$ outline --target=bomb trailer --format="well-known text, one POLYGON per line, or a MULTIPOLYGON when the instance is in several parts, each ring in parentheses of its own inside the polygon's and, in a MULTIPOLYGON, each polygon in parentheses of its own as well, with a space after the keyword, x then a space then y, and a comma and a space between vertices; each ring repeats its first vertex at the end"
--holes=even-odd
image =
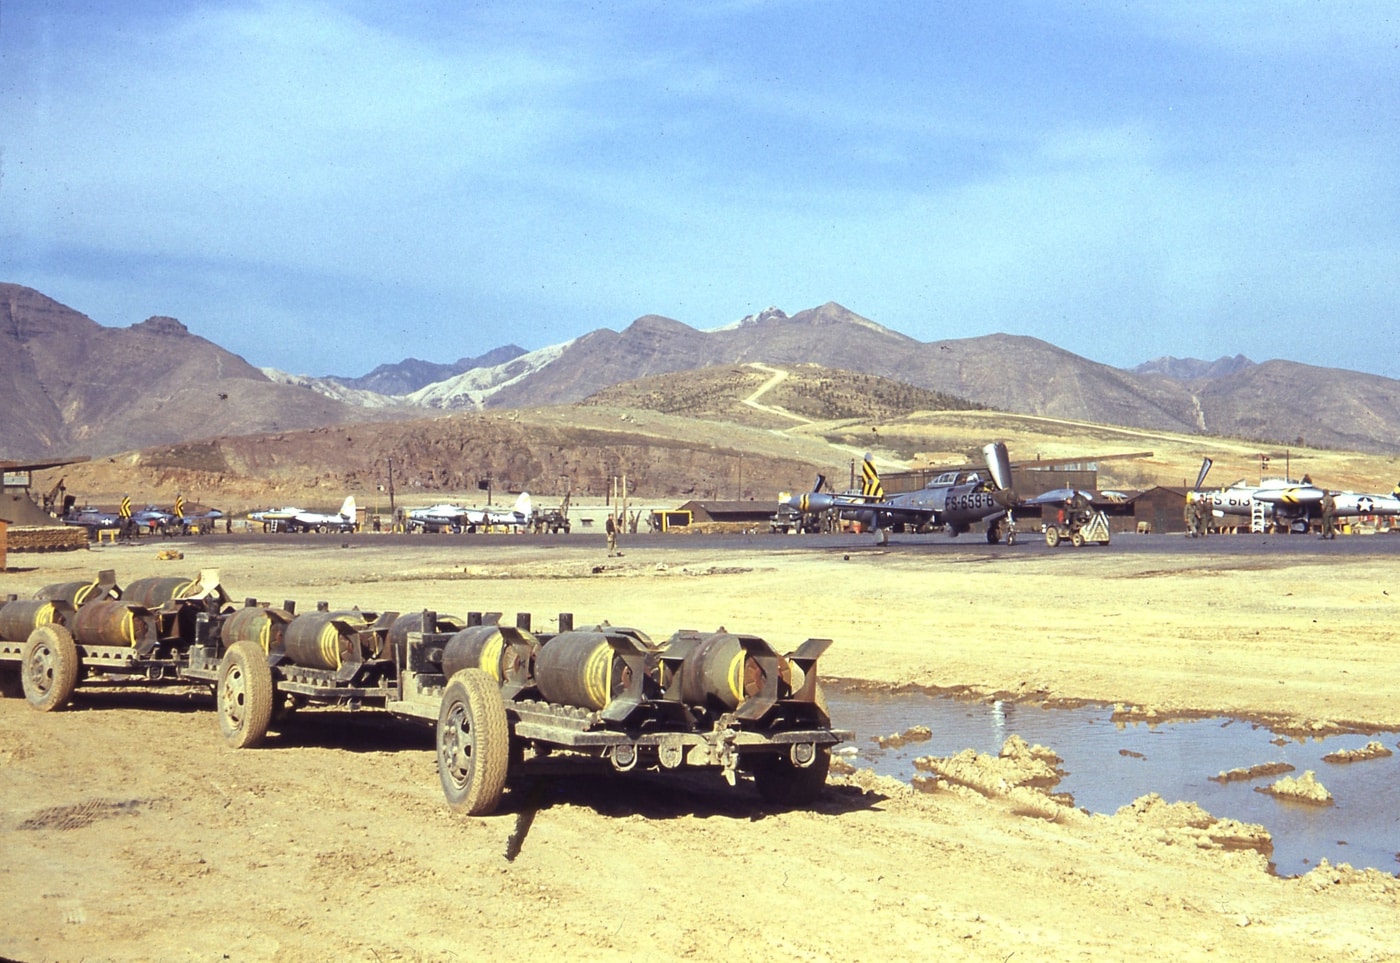
POLYGON ((731 786, 748 777, 766 801, 799 806, 814 799, 825 784, 832 746, 851 736, 830 726, 815 666, 831 640, 811 639, 784 656, 757 635, 680 630, 658 646, 639 630, 605 624, 575 628, 572 614, 561 612, 555 633, 535 633, 528 613, 502 625, 500 613, 469 613, 465 620, 427 610, 404 614, 331 609, 324 603, 300 615, 291 601, 278 608, 249 599, 235 606, 212 571, 193 579, 142 579, 122 590, 108 571, 94 582, 47 586, 33 599, 0 600, 0 689, 44 712, 64 707, 79 683, 202 684, 213 686, 222 738, 233 748, 251 748, 292 722, 296 707, 312 704, 379 708, 395 717, 435 725, 438 772, 449 806, 470 815, 489 815, 499 804, 507 778, 524 766, 525 751, 602 759, 617 771, 701 767, 719 771, 731 786))

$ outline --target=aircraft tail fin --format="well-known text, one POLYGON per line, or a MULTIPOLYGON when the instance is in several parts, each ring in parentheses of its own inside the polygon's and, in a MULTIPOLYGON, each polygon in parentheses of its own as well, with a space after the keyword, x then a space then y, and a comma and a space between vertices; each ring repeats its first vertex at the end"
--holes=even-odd
POLYGON ((884 496, 883 488, 871 454, 867 453, 862 463, 862 497, 868 500, 883 500, 884 496))
POLYGON ((514 511, 527 520, 531 518, 533 512, 532 507, 532 502, 528 492, 522 492, 515 502, 514 511))
POLYGON ((1203 462, 1193 490, 1199 491, 1202 487, 1209 471, 1213 464, 1212 459, 1207 456, 1203 458, 1203 462))
POLYGON ((1011 488, 1012 477, 1007 448, 1004 442, 999 441, 984 445, 983 452, 991 476, 998 489, 1006 490, 1011 488))
POLYGON ((356 517, 357 511, 356 503, 353 494, 346 497, 340 509, 339 514, 353 521, 356 517))

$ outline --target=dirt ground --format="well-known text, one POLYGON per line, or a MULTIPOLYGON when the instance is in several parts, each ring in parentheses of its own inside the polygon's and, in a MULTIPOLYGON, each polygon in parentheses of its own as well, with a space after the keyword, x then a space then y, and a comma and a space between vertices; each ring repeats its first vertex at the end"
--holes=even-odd
MULTIPOLYGON (((1020 789, 984 793, 932 780, 926 793, 863 771, 833 776, 823 798, 808 810, 778 811, 706 774, 666 778, 559 769, 527 771, 496 816, 462 819, 444 806, 429 731, 367 712, 308 710, 258 751, 225 748, 204 688, 127 691, 82 689, 69 712, 35 713, 21 700, 0 700, 1 955, 21 960, 466 960, 470 959, 987 960, 1215 959, 1372 960, 1400 958, 1400 884, 1391 874, 1324 866, 1293 880, 1269 875, 1266 858, 1194 806, 1144 799, 1115 816, 1091 816, 1020 789)), ((787 651, 812 635, 836 640, 820 667, 825 675, 886 686, 921 685, 1033 700, 1086 699, 1131 704, 1147 714, 1237 713, 1304 730, 1350 724, 1400 728, 1394 688, 1400 645, 1393 628, 1400 582, 1394 558, 1224 554, 1156 555, 1103 550, 1049 554, 994 548, 917 555, 812 551, 781 537, 748 552, 694 545, 660 552, 641 537, 608 560, 600 537, 545 551, 526 538, 426 539, 416 546, 343 548, 334 537, 273 545, 183 542, 184 560, 157 561, 158 544, 12 559, 0 591, 21 593, 114 567, 121 581, 218 567, 233 596, 397 610, 532 612, 545 628, 557 612, 640 627, 659 641, 683 626, 755 632, 787 651)))

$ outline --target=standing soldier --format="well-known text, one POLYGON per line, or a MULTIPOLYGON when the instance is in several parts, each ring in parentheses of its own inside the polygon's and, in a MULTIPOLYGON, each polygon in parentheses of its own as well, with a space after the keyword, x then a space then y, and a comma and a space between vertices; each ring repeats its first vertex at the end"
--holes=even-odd
POLYGON ((1322 529, 1321 537, 1327 539, 1334 539, 1336 534, 1335 517, 1335 500, 1332 492, 1329 490, 1324 493, 1321 501, 1322 529))
POLYGON ((1184 510, 1184 519, 1187 537, 1198 537, 1199 507, 1193 493, 1187 492, 1184 510))
POLYGON ((606 531, 609 557, 614 557, 617 553, 617 525, 614 514, 610 513, 607 517, 605 527, 606 531))

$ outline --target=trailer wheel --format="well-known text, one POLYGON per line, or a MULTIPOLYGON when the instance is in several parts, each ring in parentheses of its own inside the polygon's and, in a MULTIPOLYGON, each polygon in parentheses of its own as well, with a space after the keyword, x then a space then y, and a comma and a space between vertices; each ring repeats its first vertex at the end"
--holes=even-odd
POLYGON ((1060 541, 1060 533, 1057 527, 1053 525, 1045 529, 1045 540, 1047 545, 1052 548, 1056 547, 1060 541))
POLYGON ((1079 531, 1075 531, 1071 537, 1071 543, 1074 548, 1081 548, 1086 543, 1083 534, 1079 531))
POLYGON ((23 694, 32 707, 40 711, 52 711, 66 706, 76 688, 79 672, 79 659, 74 639, 66 627, 54 624, 46 624, 35 629, 29 636, 21 658, 20 680, 23 694))
POLYGON ((0 698, 20 698, 24 695, 22 683, 20 665, 16 664, 12 665, 0 665, 0 698))
POLYGON ((260 745, 267 734, 273 709, 274 691, 272 676, 261 647, 255 642, 241 641, 230 647, 221 662, 216 696, 220 729, 228 745, 234 748, 251 748, 260 745))
POLYGON ((830 746, 816 747, 816 754, 809 766, 801 767, 795 765, 785 751, 765 756, 754 764, 753 773, 757 790, 765 801, 781 806, 797 806, 810 804, 818 798, 825 787, 831 759, 830 746))
POLYGON ((511 743, 509 724, 497 684, 482 669, 468 668, 454 674, 444 692, 437 724, 437 758, 439 775, 448 804, 455 811, 474 816, 489 815, 499 803, 508 773, 511 743))

